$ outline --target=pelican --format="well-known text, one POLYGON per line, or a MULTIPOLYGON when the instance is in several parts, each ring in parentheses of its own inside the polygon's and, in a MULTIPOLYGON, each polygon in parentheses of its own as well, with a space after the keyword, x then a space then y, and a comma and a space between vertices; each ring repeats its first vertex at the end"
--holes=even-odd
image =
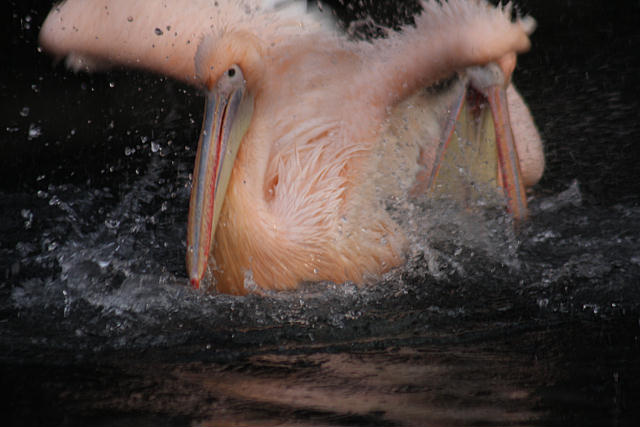
POLYGON ((506 197, 508 210, 518 220, 527 216, 524 188, 538 182, 544 167, 541 141, 527 107, 510 81, 517 55, 528 50, 535 21, 529 17, 514 17, 511 5, 494 7, 482 0, 422 1, 423 10, 414 23, 373 42, 354 41, 334 29, 329 19, 293 2, 224 0, 67 0, 54 7, 41 28, 40 45, 53 56, 66 57, 69 67, 92 71, 111 65, 135 67, 166 75, 202 89, 206 97, 204 118, 197 151, 188 219, 186 265, 190 282, 196 288, 211 281, 218 292, 245 294, 247 273, 259 288, 267 290, 291 290, 304 281, 364 282, 404 263, 409 239, 385 209, 381 200, 402 193, 420 195, 433 189, 446 154, 455 127, 489 119, 496 162, 493 171, 506 197))

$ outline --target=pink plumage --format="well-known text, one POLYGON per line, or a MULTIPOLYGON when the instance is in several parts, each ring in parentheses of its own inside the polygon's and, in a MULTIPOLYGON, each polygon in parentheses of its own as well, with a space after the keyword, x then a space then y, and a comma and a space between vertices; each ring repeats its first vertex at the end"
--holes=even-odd
MULTIPOLYGON (((381 141, 389 129, 392 110, 421 89, 470 66, 506 62, 516 54, 529 49, 529 37, 535 23, 531 18, 513 19, 510 6, 495 8, 480 0, 451 0, 443 3, 423 2, 424 12, 416 18, 416 25, 371 43, 351 41, 334 29, 327 18, 305 12, 303 6, 289 4, 279 8, 250 1, 157 0, 68 0, 53 10, 41 30, 41 44, 51 53, 69 58, 72 65, 90 68, 112 63, 143 68, 210 89, 231 66, 240 66, 254 102, 251 123, 242 140, 233 169, 212 248, 211 263, 218 291, 245 294, 244 275, 250 271, 256 284, 266 289, 291 289, 302 281, 362 282, 402 263, 408 241, 400 228, 382 207, 380 188, 397 187, 380 159, 381 141)), ((538 181, 543 165, 541 143, 527 109, 515 91, 510 100, 517 144, 527 185, 538 181)), ((418 147, 426 158, 433 158, 436 142, 405 148, 406 162, 416 164, 418 147)), ((416 174, 416 169, 410 168, 405 174, 416 174)))

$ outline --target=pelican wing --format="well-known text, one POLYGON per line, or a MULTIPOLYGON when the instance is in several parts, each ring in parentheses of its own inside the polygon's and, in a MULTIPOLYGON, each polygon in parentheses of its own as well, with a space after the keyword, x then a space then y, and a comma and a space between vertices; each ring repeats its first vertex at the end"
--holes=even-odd
POLYGON ((296 33, 313 31, 330 25, 329 20, 317 14, 306 13, 306 4, 298 2, 277 2, 273 0, 231 0, 227 1, 199 0, 67 0, 53 8, 42 27, 40 35, 40 43, 45 50, 59 57, 67 58, 67 63, 71 68, 92 71, 106 64, 113 64, 144 69, 198 85, 194 61, 199 43, 206 36, 245 27, 256 30, 265 37, 265 42, 270 42, 269 38, 282 38, 296 33))
MULTIPOLYGON (((419 90, 470 66, 483 65, 502 60, 508 55, 525 52, 530 48, 530 42, 528 36, 535 28, 535 21, 531 17, 518 18, 514 22, 510 5, 503 7, 493 7, 484 0, 452 0, 440 2, 432 1, 422 1, 423 13, 417 17, 415 27, 405 27, 400 33, 392 33, 388 39, 378 40, 373 45, 364 45, 365 68, 376 81, 382 103, 387 105, 396 103, 414 94, 419 90)), ((370 79, 361 79, 368 83, 370 79)))

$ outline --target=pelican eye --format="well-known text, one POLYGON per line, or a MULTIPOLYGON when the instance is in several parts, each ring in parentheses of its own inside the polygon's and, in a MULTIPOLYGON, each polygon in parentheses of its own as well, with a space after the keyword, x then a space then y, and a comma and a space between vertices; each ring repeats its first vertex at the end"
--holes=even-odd
POLYGON ((241 68, 237 64, 233 64, 225 71, 221 77, 230 84, 234 85, 243 84, 244 82, 244 76, 241 68))

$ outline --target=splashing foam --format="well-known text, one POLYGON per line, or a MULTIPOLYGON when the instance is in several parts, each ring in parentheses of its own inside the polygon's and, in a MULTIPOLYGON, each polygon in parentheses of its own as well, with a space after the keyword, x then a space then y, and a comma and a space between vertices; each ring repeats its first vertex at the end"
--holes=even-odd
MULTIPOLYGON (((376 150, 377 163, 371 170, 371 183, 381 206, 399 227, 408 239, 408 252, 407 263, 394 274, 410 273, 414 277, 430 276, 438 278, 454 273, 464 276, 467 269, 473 269, 475 264, 487 261, 512 268, 518 268, 519 264, 516 255, 518 244, 514 231, 512 218, 506 213, 504 198, 494 179, 487 181, 479 180, 470 173, 465 158, 476 158, 478 148, 462 134, 453 133, 460 147, 465 147, 454 161, 441 164, 439 176, 453 177, 454 185, 448 185, 444 191, 428 190, 415 190, 416 176, 425 169, 415 160, 421 157, 422 148, 431 146, 440 139, 442 117, 446 117, 449 112, 445 107, 452 104, 456 90, 442 91, 430 87, 396 107, 389 120, 387 130, 376 150)), ((458 85, 461 81, 453 81, 447 85, 458 85)))
MULTIPOLYGON (((171 274, 158 256, 169 246, 179 245, 172 218, 174 214, 161 199, 168 196, 167 183, 161 177, 162 171, 167 169, 170 161, 154 155, 149 163, 147 171, 128 188, 123 188, 121 200, 113 206, 111 191, 92 190, 88 193, 80 189, 64 192, 72 186, 49 186, 47 194, 51 195, 49 206, 58 209, 56 224, 68 224, 69 231, 52 236, 52 230, 44 230, 42 245, 55 244, 55 248, 35 255, 33 262, 40 269, 56 265, 58 273, 44 279, 32 279, 13 289, 12 299, 17 307, 36 308, 43 305, 63 308, 65 315, 70 315, 75 305, 84 302, 109 313, 143 313, 151 308, 170 310, 177 300, 185 299, 188 289, 178 284, 183 281, 171 274), (105 210, 105 202, 108 207, 102 216, 95 212, 105 210), (90 226, 91 232, 83 231, 90 226)), ((175 182, 173 190, 186 200, 187 188, 175 182)))

